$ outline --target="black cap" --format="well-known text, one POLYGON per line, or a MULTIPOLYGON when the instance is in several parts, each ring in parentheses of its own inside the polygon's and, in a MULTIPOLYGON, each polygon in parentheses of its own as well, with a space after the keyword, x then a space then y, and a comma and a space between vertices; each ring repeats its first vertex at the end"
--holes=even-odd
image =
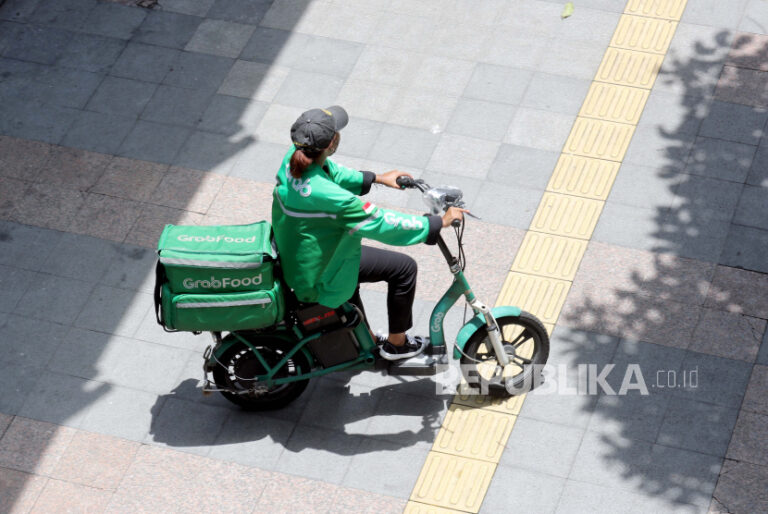
POLYGON ((301 114, 291 128, 291 140, 298 149, 314 151, 322 151, 328 147, 336 133, 348 124, 348 114, 341 106, 332 106, 325 109, 312 109, 301 114))

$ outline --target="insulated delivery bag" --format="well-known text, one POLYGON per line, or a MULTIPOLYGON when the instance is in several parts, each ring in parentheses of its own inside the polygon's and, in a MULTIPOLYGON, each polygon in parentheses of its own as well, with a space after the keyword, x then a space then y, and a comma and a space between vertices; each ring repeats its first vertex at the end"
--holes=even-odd
POLYGON ((279 322, 283 317, 284 301, 279 280, 275 277, 276 253, 272 244, 271 225, 266 221, 245 225, 215 226, 198 226, 166 225, 158 244, 159 260, 157 266, 155 293, 155 305, 158 323, 170 330, 187 331, 228 331, 265 328, 279 322))

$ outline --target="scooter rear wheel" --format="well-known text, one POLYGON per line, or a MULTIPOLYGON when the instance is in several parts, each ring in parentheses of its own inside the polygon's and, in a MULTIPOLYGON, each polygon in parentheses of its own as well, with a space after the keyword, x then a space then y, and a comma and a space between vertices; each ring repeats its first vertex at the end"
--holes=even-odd
MULTIPOLYGON (((239 341, 231 345, 218 359, 218 363, 214 365, 213 372, 214 381, 219 388, 233 390, 237 392, 222 391, 221 394, 228 400, 246 410, 254 411, 271 410, 282 408, 297 398, 307 387, 309 380, 301 380, 282 384, 271 387, 261 387, 252 379, 257 376, 266 374, 266 370, 254 353, 246 344, 239 341)), ((270 366, 277 364, 285 355, 279 342, 261 338, 258 342, 251 342, 270 366)), ((305 355, 299 350, 278 372, 275 378, 293 376, 309 371, 310 365, 305 355)))
POLYGON ((510 363, 506 366, 502 367, 491 344, 486 327, 482 327, 473 334, 465 346, 461 360, 461 369, 468 386, 480 390, 481 393, 496 396, 509 396, 518 395, 528 391, 539 384, 541 371, 548 358, 549 350, 549 338, 545 328, 537 318, 531 314, 524 311, 518 316, 508 316, 496 318, 502 334, 502 344, 509 357, 510 363))

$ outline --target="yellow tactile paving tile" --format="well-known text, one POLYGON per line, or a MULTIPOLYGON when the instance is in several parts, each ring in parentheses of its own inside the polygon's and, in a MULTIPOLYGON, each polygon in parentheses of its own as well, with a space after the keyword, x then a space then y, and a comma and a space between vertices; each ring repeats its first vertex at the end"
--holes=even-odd
POLYGON ((412 501, 409 501, 404 509, 403 514, 463 514, 463 511, 459 511, 416 502, 412 501))
POLYGON ((627 4, 624 13, 657 18, 675 20, 680 20, 688 0, 629 0, 627 4))
POLYGON ((454 397, 452 404, 455 404, 495 411, 509 415, 515 415, 519 414, 525 395, 515 396, 508 398, 494 398, 487 396, 476 394, 465 385, 462 386, 454 397))
POLYGON ((653 85, 665 55, 615 48, 608 48, 597 72, 594 80, 616 84, 650 89, 653 85))
POLYGON ((638 123, 649 95, 649 90, 645 89, 593 81, 579 113, 579 117, 595 118, 603 120, 634 125, 638 123))
POLYGON ((525 236, 510 270, 519 272, 550 277, 565 280, 573 280, 587 246, 587 240, 559 236, 543 233, 528 231, 525 236))
POLYGON ((544 326, 548 334, 549 335, 551 336, 554 329, 554 325, 553 324, 543 323, 544 326))
POLYGON ((607 160, 619 161, 623 159, 632 137, 635 127, 631 125, 589 118, 577 117, 573 127, 562 152, 607 160))
POLYGON ((510 272, 499 296, 498 304, 518 306, 522 309, 535 315, 544 323, 550 323, 554 324, 557 320, 572 282, 514 272, 510 272))
POLYGON ((472 513, 477 513, 492 479, 497 464, 488 462, 431 451, 428 456, 409 500, 413 501, 472 513))
POLYGON ((617 28, 609 46, 632 50, 662 54, 666 53, 678 23, 671 20, 629 15, 621 15, 617 28))
POLYGON ((620 167, 619 162, 574 155, 570 154, 562 154, 557 163, 553 174, 546 188, 547 191, 601 200, 606 200, 620 167))
POLYGON ((456 455, 495 463, 499 461, 515 422, 516 416, 505 414, 499 412, 458 404, 451 404, 431 450, 438 452, 456 455))
POLYGON ((564 236, 588 240, 591 236, 596 225, 603 207, 603 201, 550 192, 545 192, 540 203, 537 211, 531 223, 530 230, 564 236))

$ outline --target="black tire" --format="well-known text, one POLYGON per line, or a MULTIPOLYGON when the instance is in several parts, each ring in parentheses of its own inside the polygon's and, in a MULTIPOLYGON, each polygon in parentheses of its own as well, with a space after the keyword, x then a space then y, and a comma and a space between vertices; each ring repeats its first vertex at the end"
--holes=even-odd
MULTIPOLYGON (((213 368, 214 381, 219 388, 233 389, 237 391, 245 391, 241 394, 221 391, 221 394, 228 400, 246 410, 253 411, 273 410, 284 407, 300 396, 309 383, 309 379, 281 384, 265 390, 246 392, 253 388, 254 383, 250 378, 266 373, 265 369, 251 349, 238 340, 219 357, 213 368)), ((268 364, 273 365, 279 362, 285 354, 283 341, 262 336, 257 339, 249 341, 257 348, 268 364)), ((304 353, 299 350, 275 376, 279 378, 308 372, 311 367, 304 353)), ((229 335, 225 338, 225 342, 234 336, 229 335)))
POLYGON ((502 370, 487 339, 487 329, 484 325, 474 333, 465 346, 461 361, 462 372, 468 385, 481 391, 496 396, 510 396, 522 394, 539 385, 541 378, 541 370, 548 359, 549 349, 549 338, 545 328, 537 318, 531 314, 524 311, 518 316, 508 316, 496 318, 502 334, 502 341, 506 350, 513 355, 511 363, 502 370))

